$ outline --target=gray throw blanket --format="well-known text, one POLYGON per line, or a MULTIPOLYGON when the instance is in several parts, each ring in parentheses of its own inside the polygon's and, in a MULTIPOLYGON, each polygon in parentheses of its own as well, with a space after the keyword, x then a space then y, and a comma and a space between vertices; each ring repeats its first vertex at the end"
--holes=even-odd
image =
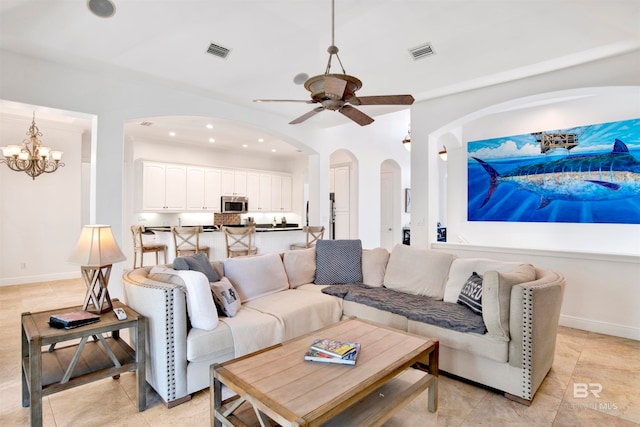
POLYGON ((358 283, 331 285, 322 289, 323 293, 390 312, 407 317, 409 319, 450 329, 461 332, 471 332, 482 334, 487 332, 482 316, 475 313, 470 309, 460 304, 450 303, 423 296, 410 294, 382 287, 372 287, 358 283))

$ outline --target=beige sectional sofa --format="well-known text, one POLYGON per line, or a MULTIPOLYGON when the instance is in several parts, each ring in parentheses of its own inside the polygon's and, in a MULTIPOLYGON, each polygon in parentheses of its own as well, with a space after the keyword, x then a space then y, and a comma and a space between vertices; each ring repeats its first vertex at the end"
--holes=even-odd
MULTIPOLYGON (((460 308, 456 301, 469 276, 474 272, 482 276, 482 322, 486 327, 486 333, 462 332, 412 319, 396 312, 325 294, 321 291, 329 285, 315 285, 314 280, 326 264, 316 266, 316 249, 229 259, 211 263, 221 281, 216 283, 237 299, 230 307, 215 306, 208 277, 197 271, 176 271, 167 266, 145 267, 125 272, 123 279, 126 304, 148 318, 147 380, 169 407, 188 400, 191 394, 209 386, 208 366, 235 358, 337 322, 343 317, 353 316, 409 332, 438 339, 440 343, 440 369, 504 392, 508 396, 525 403, 530 402, 552 365, 558 321, 565 283, 561 274, 526 264, 484 259, 457 258, 445 252, 397 245, 391 253, 382 248, 361 251, 362 283, 381 292, 393 292, 440 300, 442 308, 460 308), (217 312, 230 309, 236 313, 230 317, 217 312)), ((335 285, 329 289, 346 290, 335 285)))

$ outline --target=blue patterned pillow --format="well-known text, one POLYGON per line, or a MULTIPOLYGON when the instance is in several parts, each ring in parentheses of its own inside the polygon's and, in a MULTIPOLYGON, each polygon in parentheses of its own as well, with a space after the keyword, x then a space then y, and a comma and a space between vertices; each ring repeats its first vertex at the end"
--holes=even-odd
POLYGON ((321 284, 360 283, 363 281, 362 266, 362 247, 361 240, 357 239, 355 240, 319 240, 316 244, 316 270, 314 283, 321 284))
POLYGON ((474 272, 467 280, 463 286, 458 298, 457 303, 468 307, 477 314, 482 314, 482 286, 483 278, 475 272, 474 272))

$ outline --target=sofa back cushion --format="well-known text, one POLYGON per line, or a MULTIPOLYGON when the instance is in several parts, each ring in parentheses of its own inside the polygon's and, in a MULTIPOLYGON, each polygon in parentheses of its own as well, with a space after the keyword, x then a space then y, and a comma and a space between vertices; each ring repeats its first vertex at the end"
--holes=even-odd
POLYGON ((314 283, 321 284, 359 283, 363 281, 362 273, 362 245, 359 239, 352 240, 319 240, 316 244, 316 270, 314 283))
POLYGON ((281 257, 276 252, 262 255, 231 258, 224 260, 224 271, 225 275, 230 281, 240 296, 240 299, 243 303, 260 297, 284 290, 289 288, 288 280, 281 257))
POLYGON ((447 302, 456 303, 462 289, 470 275, 475 272, 481 276, 487 271, 493 270, 500 272, 509 272, 513 271, 523 263, 519 262, 507 262, 483 258, 456 258, 452 262, 445 288, 443 301, 447 302))
POLYGON ((484 275, 483 280, 482 315, 489 334, 501 340, 506 341, 510 340, 509 322, 510 316, 510 308, 511 290, 513 286, 524 283, 536 280, 536 272, 534 267, 529 264, 520 264, 514 271, 510 272, 487 271, 484 275))
POLYGON ((304 284, 314 283, 313 282, 315 278, 316 264, 315 246, 307 249, 295 250, 289 251, 284 253, 283 260, 284 267, 288 278, 290 288, 294 289, 304 284))
POLYGON ((384 283, 384 278, 390 254, 385 248, 380 247, 373 249, 363 249, 362 254, 362 265, 363 283, 375 287, 381 287, 384 283))
POLYGON ((455 255, 434 250, 417 248, 401 244, 397 244, 393 249, 390 255, 384 279, 384 286, 393 289, 413 294, 426 296, 442 300, 444 293, 444 287, 447 280, 449 269, 455 255))

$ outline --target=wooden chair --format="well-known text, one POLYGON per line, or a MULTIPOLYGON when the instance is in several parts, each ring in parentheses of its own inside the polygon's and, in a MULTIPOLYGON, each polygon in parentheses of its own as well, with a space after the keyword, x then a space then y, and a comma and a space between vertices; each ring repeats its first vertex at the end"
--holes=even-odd
POLYGON ((306 243, 295 243, 290 245, 290 250, 305 249, 314 246, 317 240, 323 239, 325 228, 324 226, 305 226, 302 230, 306 232, 306 243))
POLYGON ((130 227, 133 240, 134 256, 133 269, 138 268, 137 263, 137 255, 140 254, 140 267, 143 267, 144 263, 144 253, 155 252, 156 266, 159 262, 159 252, 163 252, 164 261, 166 264, 166 254, 167 246, 159 243, 143 243, 143 226, 135 225, 130 227))
POLYGON ((237 227, 227 227, 223 226, 222 229, 225 235, 225 239, 227 252, 227 257, 230 258, 240 256, 257 254, 258 249, 253 244, 253 237, 255 233, 255 226, 237 227))
POLYGON ((171 229, 173 237, 176 257, 193 254, 200 252, 204 252, 209 259, 209 247, 200 245, 199 240, 199 235, 203 232, 203 228, 200 226, 178 227, 173 226, 171 229))

